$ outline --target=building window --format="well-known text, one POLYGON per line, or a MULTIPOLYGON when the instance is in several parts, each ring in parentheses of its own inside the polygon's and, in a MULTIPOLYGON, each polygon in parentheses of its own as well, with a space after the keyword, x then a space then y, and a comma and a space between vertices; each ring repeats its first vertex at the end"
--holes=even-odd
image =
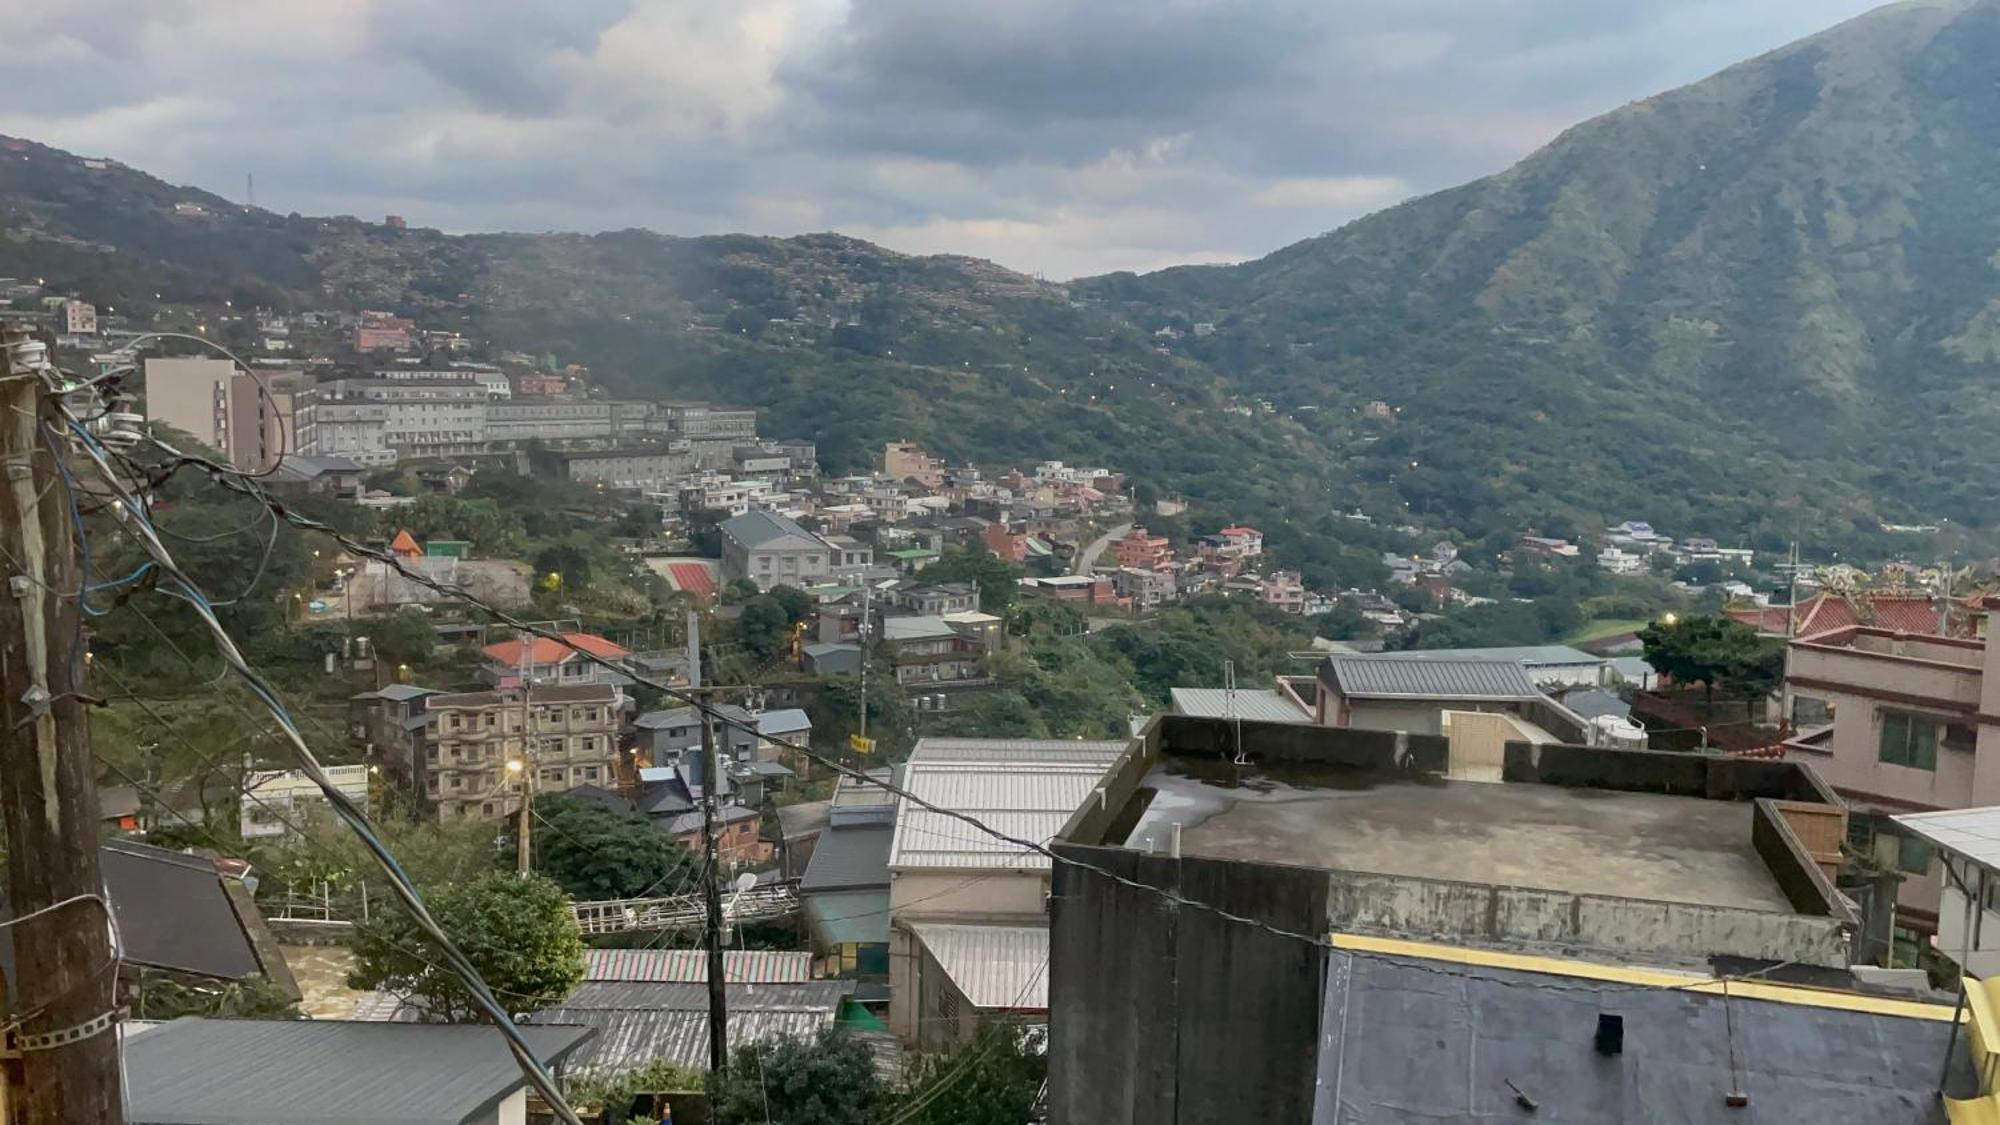
POLYGON ((599 767, 593 766, 585 767, 583 771, 584 775, 587 780, 596 781, 599 777, 600 771, 599 767))
POLYGON ((1859 812, 1851 812, 1847 823, 1846 836, 1847 844, 1851 850, 1865 856, 1873 856, 1875 841, 1875 826, 1873 817, 1868 814, 1859 812))
POLYGON ((1898 840, 1897 857, 1896 861, 1899 869, 1907 873, 1919 875, 1927 873, 1931 858, 1931 846, 1928 841, 1912 836, 1900 836, 1898 840))
POLYGON ((1792 722, 1794 727, 1803 729, 1825 725, 1833 719, 1833 711, 1826 700, 1804 695, 1795 695, 1792 704, 1792 722))
POLYGON ((1927 717, 1899 712, 1883 712, 1882 719, 1879 759, 1883 762, 1932 771, 1936 770, 1936 755, 1940 724, 1927 717))

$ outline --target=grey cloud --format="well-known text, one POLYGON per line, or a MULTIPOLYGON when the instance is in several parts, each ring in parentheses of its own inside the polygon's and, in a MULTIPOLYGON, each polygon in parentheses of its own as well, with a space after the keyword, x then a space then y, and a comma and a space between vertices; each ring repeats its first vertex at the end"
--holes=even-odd
POLYGON ((1689 80, 1865 9, 1868 0, 1282 0, 1251 4, 1196 0, 868 0, 739 0, 678 22, 643 19, 692 0, 382 0, 318 50, 290 54, 199 26, 220 17, 201 0, 149 4, 137 19, 117 0, 55 0, 32 10, 25 37, 70 44, 58 57, 23 56, 0 127, 232 194, 254 169, 260 202, 286 211, 406 214, 414 222, 457 230, 652 227, 674 233, 848 229, 874 234, 901 248, 963 250, 1056 275, 1259 253, 1329 228, 1389 199, 1340 188, 1346 177, 1426 191, 1499 169, 1582 118, 1689 80), (665 121, 686 102, 671 65, 627 75, 634 31, 671 38, 654 62, 725 60, 721 84, 691 78, 745 122, 694 131, 665 121), (765 58, 730 55, 775 42, 776 75, 765 58), (627 52, 599 51, 618 29, 627 52))
POLYGON ((566 102, 574 76, 557 63, 562 52, 588 53, 600 34, 631 13, 633 0, 428 0, 418 3, 377 8, 371 35, 386 55, 407 59, 481 108, 514 115, 530 116, 550 113, 566 102))

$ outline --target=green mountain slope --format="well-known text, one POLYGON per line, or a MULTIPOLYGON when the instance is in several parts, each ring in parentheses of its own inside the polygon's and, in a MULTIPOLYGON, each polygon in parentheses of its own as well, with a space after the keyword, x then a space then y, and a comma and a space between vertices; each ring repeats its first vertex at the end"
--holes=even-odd
POLYGON ((1870 526, 1877 514, 1990 524, 2000 512, 2000 463, 1991 440, 2000 405, 2000 92, 1991 63, 2000 53, 2000 5, 1922 1, 1884 9, 1688 86, 1586 122, 1502 174, 1391 209, 1243 266, 1097 278, 1079 288, 1143 323, 1206 319, 1219 330, 1188 351, 1261 394, 1345 412, 1376 398, 1402 409, 1357 467, 1420 505, 1441 505, 1468 519, 1484 504, 1534 507, 1537 497, 1590 514, 1647 516, 1677 529, 1830 539, 1870 526))
POLYGON ((1505 173, 1391 209, 1250 263, 1049 285, 971 258, 902 256, 843 236, 672 238, 650 233, 452 236, 339 218, 282 217, 24 141, 0 141, 0 274, 46 278, 140 317, 162 302, 389 308, 516 347, 582 361, 619 391, 713 396, 766 408, 773 433, 816 435, 831 469, 861 468, 886 439, 916 436, 952 458, 1097 460, 1197 500, 1194 523, 1255 520, 1318 582, 1365 579, 1400 519, 1498 544, 1527 526, 1561 535, 1624 517, 1774 548, 1790 537, 1845 550, 1925 553, 1936 545, 1880 532, 1879 523, 1954 521, 1993 541, 2000 469, 1991 439, 2000 416, 2000 172, 2000 0, 1922 0, 1891 8, 1576 127, 1505 173), (1376 529, 1337 516, 1357 508, 1379 518, 1376 529), (1395 409, 1386 420, 1363 411, 1378 399, 1395 409))

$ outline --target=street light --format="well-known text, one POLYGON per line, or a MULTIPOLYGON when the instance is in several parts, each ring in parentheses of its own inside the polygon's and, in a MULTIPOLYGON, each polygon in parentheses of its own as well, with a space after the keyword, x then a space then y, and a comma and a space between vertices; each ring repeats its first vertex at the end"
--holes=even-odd
POLYGON ((524 767, 523 762, 519 759, 508 759, 505 763, 505 769, 510 773, 520 773, 524 767))
POLYGON ((1672 612, 1668 612, 1662 615, 1661 623, 1668 627, 1672 627, 1676 625, 1678 621, 1678 615, 1672 612))

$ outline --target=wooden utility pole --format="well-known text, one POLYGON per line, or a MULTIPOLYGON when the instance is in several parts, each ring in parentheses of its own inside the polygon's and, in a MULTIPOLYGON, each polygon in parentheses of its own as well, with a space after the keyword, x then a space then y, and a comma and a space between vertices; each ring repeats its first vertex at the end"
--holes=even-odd
POLYGON ((82 698, 84 667, 80 620, 81 572, 68 498, 42 425, 54 427, 56 451, 68 448, 68 431, 54 390, 45 381, 44 345, 28 332, 0 333, 0 575, 0 799, 7 841, 7 870, 15 964, 13 996, 4 997, 11 1022, 7 1053, 18 1052, 19 1088, 8 1091, 8 1122, 123 1122, 115 995, 117 972, 109 937, 98 838, 98 803, 82 698))
MULTIPOLYGON (((720 770, 714 719, 707 711, 701 713, 702 725, 703 836, 706 872, 704 891, 706 912, 705 933, 709 1003, 710 1069, 719 1079, 727 1069, 727 1019, 722 932, 723 928, 720 882, 722 877, 718 856, 717 817, 720 770)), ((711 689, 693 693, 697 700, 712 700, 716 695, 711 689)))
POLYGON ((522 706, 522 743, 519 772, 520 804, 517 816, 517 874, 525 878, 532 868, 531 830, 533 778, 536 767, 536 738, 531 701, 532 649, 538 638, 525 632, 518 641, 522 645, 519 671, 522 706))

